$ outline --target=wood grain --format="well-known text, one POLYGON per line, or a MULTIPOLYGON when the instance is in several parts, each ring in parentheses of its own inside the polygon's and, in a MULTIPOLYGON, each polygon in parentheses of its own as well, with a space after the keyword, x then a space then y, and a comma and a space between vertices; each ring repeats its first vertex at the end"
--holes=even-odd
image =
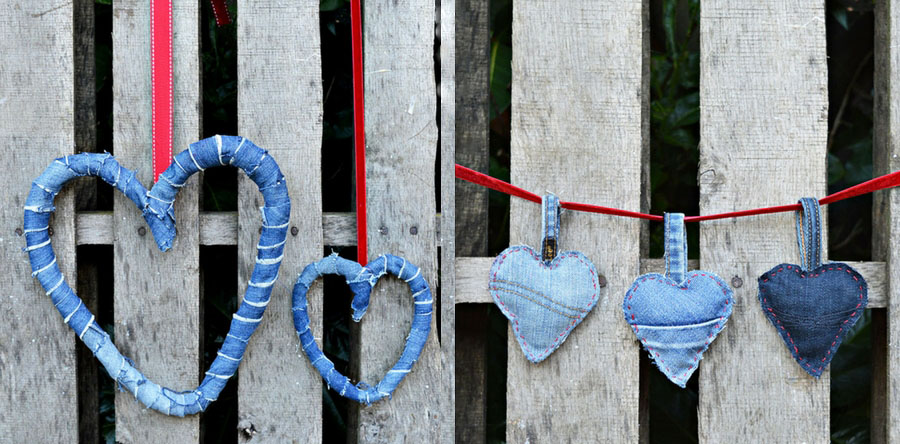
MULTIPOLYGON (((891 297, 887 298, 886 310, 873 310, 873 353, 871 442, 878 444, 900 441, 900 356, 897 349, 898 337, 900 333, 900 297, 896 297, 900 289, 900 191, 893 189, 875 193, 873 203, 873 259, 886 261, 884 286, 891 297)), ((894 0, 877 1, 875 12, 874 65, 874 86, 873 175, 885 174, 900 169, 900 82, 900 10, 894 0)))
POLYGON ((445 1, 439 3, 440 79, 439 85, 440 127, 439 132, 440 154, 440 217, 436 219, 435 230, 440 248, 440 281, 437 293, 440 318, 441 371, 439 375, 442 387, 440 395, 441 402, 440 443, 449 444, 465 440, 457 437, 455 429, 456 381, 455 377, 456 325, 455 282, 456 235, 448 228, 456 226, 455 172, 456 146, 456 104, 455 97, 457 64, 456 47, 456 2, 445 1), (448 229, 442 232, 438 229, 441 221, 448 229))
MULTIPOLYGON (((178 195, 175 207, 178 234, 170 251, 161 253, 148 229, 142 237, 138 230, 146 225, 139 210, 123 193, 114 193, 114 289, 115 343, 122 353, 134 360, 138 369, 155 382, 175 390, 190 390, 198 385, 200 372, 199 277, 198 178, 192 177, 178 195)), ((114 150, 120 163, 136 171, 138 179, 146 186, 152 186, 150 59, 150 3, 142 0, 121 0, 113 3, 113 76, 114 150)), ((173 149, 176 153, 198 139, 200 133, 199 46, 199 4, 192 2, 175 2, 173 11, 174 131, 173 149)), ((149 411, 128 392, 116 391, 116 440, 123 443, 166 442, 197 442, 199 438, 199 417, 176 418, 149 411)))
MULTIPOLYGON (((8 171, 0 178, 6 191, 0 199, 0 219, 2 226, 0 259, 6 268, 0 282, 4 313, 0 328, 0 367, 0 439, 12 442, 75 442, 79 437, 75 345, 75 337, 31 273, 28 256, 22 252, 26 238, 16 235, 16 229, 22 229, 23 209, 31 184, 54 158, 74 152, 73 42, 72 38, 73 4, 60 4, 54 0, 21 1, 13 0, 0 3, 0 138, 8 171)), ((70 285, 75 285, 76 271, 73 193, 69 186, 55 200, 56 214, 52 222, 54 246, 62 272, 70 285)))
MULTIPOLYGON (((435 67, 434 58, 435 2, 427 0, 397 0, 367 3, 364 11, 365 109, 367 148, 366 159, 369 260, 387 252, 402 257, 420 268, 429 285, 435 290, 438 282, 434 214, 437 207, 435 202, 437 141, 435 67)), ((404 442, 440 442, 441 438, 442 386, 441 353, 436 325, 439 306, 435 305, 431 333, 413 370, 398 387, 389 401, 358 408, 352 440, 369 443, 404 442)), ((373 385, 387 372, 401 354, 413 318, 413 302, 408 286, 395 278, 384 277, 374 289, 367 314, 358 327, 354 350, 359 379, 373 385)))
MULTIPOLYGON (((562 9, 558 3, 540 1, 516 3, 513 12, 511 182, 528 189, 553 192, 563 200, 590 202, 635 210, 641 209, 641 189, 643 70, 643 4, 635 0, 622 2, 588 1, 569 3, 562 9)), ((636 442, 638 438, 638 347, 621 314, 621 297, 639 270, 639 221, 568 212, 562 215, 560 249, 582 251, 610 283, 600 290, 600 302, 555 353, 538 365, 526 361, 513 335, 509 335, 507 406, 507 442, 636 442)), ((541 237, 540 206, 512 198, 510 220, 510 244, 539 245, 541 237)))
MULTIPOLYGON (((288 233, 280 276, 264 319, 254 335, 239 373, 239 441, 257 443, 318 442, 322 440, 321 408, 322 398, 321 377, 298 350, 299 342, 294 331, 291 312, 291 289, 298 273, 309 263, 321 259, 323 250, 321 179, 322 96, 321 57, 319 39, 318 2, 257 2, 238 0, 238 125, 240 134, 269 151, 285 175, 292 202, 290 226, 297 228, 298 235, 288 233)), ((259 208, 263 202, 255 184, 243 174, 239 173, 238 267, 239 273, 239 294, 243 294, 255 262, 258 228, 261 224, 259 208)), ((314 336, 322 338, 322 287, 318 285, 309 291, 309 312, 314 336)))
MULTIPOLYGON (((764 0, 738 5, 726 0, 705 0, 701 6, 701 141, 699 175, 701 214, 705 214, 791 202, 805 196, 826 195, 826 149, 828 105, 825 20, 824 4, 764 0)), ((829 442, 829 372, 816 381, 798 366, 758 306, 756 278, 777 263, 799 261, 792 213, 777 214, 702 223, 700 242, 701 268, 716 273, 728 282, 736 275, 746 284, 735 290, 735 307, 727 327, 707 352, 700 367, 699 432, 700 442, 803 442, 820 443, 829 442)))

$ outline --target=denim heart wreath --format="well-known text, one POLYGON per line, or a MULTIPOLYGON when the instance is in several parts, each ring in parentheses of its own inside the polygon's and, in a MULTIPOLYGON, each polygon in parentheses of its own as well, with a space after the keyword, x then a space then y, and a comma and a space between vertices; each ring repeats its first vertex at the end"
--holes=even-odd
POLYGON ((803 209, 797 213, 796 230, 803 266, 785 263, 776 266, 758 278, 758 296, 764 313, 781 336, 791 354, 804 371, 818 378, 831 361, 851 327, 856 323, 867 304, 867 285, 862 276, 847 264, 837 262, 821 264, 821 225, 818 201, 814 198, 803 198, 799 201, 803 209))
POLYGON ((390 398, 394 390, 410 371, 423 349, 430 332, 430 326, 433 310, 433 299, 430 289, 419 268, 402 258, 387 254, 380 256, 364 266, 333 254, 304 268, 293 289, 293 317, 295 327, 305 354, 331 389, 337 390, 340 395, 367 405, 385 398, 390 398), (371 291, 381 276, 389 273, 407 283, 412 293, 415 308, 413 322, 403 351, 398 361, 374 387, 362 382, 355 385, 345 376, 335 369, 333 362, 326 357, 316 343, 309 327, 310 321, 307 310, 307 292, 314 281, 323 275, 332 274, 343 276, 354 294, 351 304, 354 321, 359 322, 367 310, 371 291))
POLYGON ((174 157, 173 162, 149 191, 138 180, 133 172, 122 167, 111 154, 84 153, 57 158, 33 183, 24 208, 24 229, 28 253, 33 273, 64 319, 122 388, 130 392, 148 407, 169 415, 182 416, 202 412, 217 397, 239 365, 249 339, 261 320, 269 300, 281 263, 290 213, 290 202, 284 177, 275 161, 263 150, 244 138, 229 136, 216 136, 195 143, 174 157), (257 258, 246 293, 233 318, 229 332, 201 384, 194 390, 178 392, 161 386, 148 379, 134 367, 133 362, 121 354, 105 331, 95 322, 95 318, 66 282, 59 269, 48 232, 50 216, 55 209, 52 202, 65 183, 79 176, 98 176, 123 193, 142 211, 160 250, 165 251, 171 247, 175 234, 174 200, 178 191, 193 173, 215 166, 232 166, 240 168, 257 184, 266 204, 261 208, 263 225, 257 249, 257 258))
POLYGON ((528 360, 535 363, 542 361, 560 346, 574 329, 598 302, 598 276, 594 266, 582 253, 575 251, 558 252, 559 224, 560 209, 558 197, 549 193, 542 201, 543 223, 542 253, 540 257, 530 246, 514 246, 506 249, 495 259, 490 271, 489 288, 494 301, 511 323, 515 336, 528 360))
POLYGON ((625 319, 658 368, 674 383, 683 388, 698 366, 703 354, 725 326, 733 308, 733 292, 725 282, 713 273, 698 270, 687 272, 687 248, 683 213, 666 213, 664 217, 666 274, 650 273, 638 277, 626 294, 623 303, 625 319))

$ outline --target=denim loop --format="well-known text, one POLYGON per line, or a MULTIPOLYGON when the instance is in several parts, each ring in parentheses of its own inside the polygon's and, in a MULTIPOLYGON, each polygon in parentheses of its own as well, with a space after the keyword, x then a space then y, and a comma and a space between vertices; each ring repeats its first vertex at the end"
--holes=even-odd
POLYGON ((559 230, 561 209, 558 196, 549 193, 542 198, 542 260, 547 264, 557 256, 558 252, 558 246, 559 230))
POLYGON ((367 405, 391 396, 395 389, 410 371, 422 352, 429 335, 433 310, 433 298, 430 289, 419 268, 402 258, 387 254, 378 257, 364 266, 333 254, 305 267, 299 276, 292 292, 292 308, 294 325, 303 351, 329 387, 345 397, 367 405), (381 276, 390 273, 408 284, 414 300, 414 318, 404 349, 396 363, 374 387, 362 381, 354 385, 348 378, 335 369, 333 362, 326 357, 316 343, 309 325, 307 293, 314 281, 327 274, 343 276, 354 294, 351 304, 354 321, 359 322, 368 308, 371 291, 381 276))
POLYGON ((168 415, 181 416, 202 412, 216 398, 237 369, 252 334, 261 321, 281 264, 290 213, 290 202, 284 177, 275 161, 262 149, 242 137, 216 136, 196 142, 173 158, 173 162, 149 191, 138 181, 133 172, 122 167, 111 154, 85 153, 71 155, 55 159, 33 183, 24 208, 24 233, 32 271, 63 318, 116 381, 119 388, 133 393, 137 399, 148 407, 168 415), (230 330, 200 385, 194 390, 178 392, 158 385, 138 371, 131 360, 121 354, 108 335, 97 323, 94 316, 65 281, 56 260, 47 229, 53 208, 53 200, 65 183, 80 176, 97 176, 124 193, 141 211, 160 249, 164 252, 170 248, 176 234, 174 208, 175 195, 191 175, 206 168, 222 165, 228 164, 242 169, 257 184, 263 197, 263 229, 259 239, 256 261, 247 290, 238 309, 233 315, 230 330))
POLYGON ((664 224, 666 272, 666 277, 678 284, 684 282, 687 272, 687 252, 686 233, 684 225, 684 213, 664 213, 664 224))
POLYGON ((817 198, 805 197, 798 201, 801 205, 803 209, 796 213, 796 226, 798 245, 801 256, 801 265, 803 270, 807 271, 815 269, 821 266, 821 231, 820 208, 817 198))

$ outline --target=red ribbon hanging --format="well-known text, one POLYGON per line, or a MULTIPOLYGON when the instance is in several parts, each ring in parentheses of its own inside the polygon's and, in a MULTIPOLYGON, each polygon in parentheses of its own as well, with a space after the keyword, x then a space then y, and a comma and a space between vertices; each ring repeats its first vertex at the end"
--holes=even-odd
MULTIPOLYGON (((541 203, 541 197, 533 193, 500 180, 457 164, 455 168, 455 174, 457 178, 486 187, 490 189, 537 203, 541 203)), ((819 200, 820 205, 824 205, 880 190, 900 186, 900 170, 870 180, 834 193, 819 200)), ((685 217, 684 222, 695 222, 773 213, 797 211, 801 209, 800 204, 785 205, 706 215, 685 217)), ((628 217, 659 221, 663 221, 663 216, 642 213, 602 206, 573 202, 560 201, 563 208, 579 211, 628 217)))
POLYGON ((363 68, 361 8, 360 0, 351 0, 351 42, 353 86, 354 144, 355 148, 356 188, 357 245, 357 261, 362 265, 367 264, 367 229, 366 206, 365 136, 364 113, 364 91, 363 68))
POLYGON ((172 0, 151 0, 151 108, 152 130, 151 137, 153 178, 155 183, 170 163, 173 155, 173 77, 172 0))

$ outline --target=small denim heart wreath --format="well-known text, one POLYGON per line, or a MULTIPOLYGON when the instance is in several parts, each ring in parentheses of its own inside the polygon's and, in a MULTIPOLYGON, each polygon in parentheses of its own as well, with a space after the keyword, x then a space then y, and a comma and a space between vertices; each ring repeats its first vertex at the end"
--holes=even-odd
POLYGON ((582 253, 575 251, 558 252, 559 224, 560 210, 558 196, 550 194, 543 197, 542 206, 543 219, 542 226, 543 231, 542 252, 540 256, 529 246, 515 246, 505 249, 494 261, 490 271, 489 288, 494 302, 509 320, 516 338, 527 359, 534 363, 540 362, 556 350, 566 339, 572 330, 582 321, 598 302, 599 282, 595 267, 582 253))
POLYGON ((650 273, 638 277, 626 294, 623 303, 625 319, 658 368, 674 383, 683 388, 698 366, 703 354, 725 326, 732 311, 733 292, 725 282, 713 273, 698 270, 687 272, 687 248, 683 213, 666 213, 664 217, 666 274, 650 273))
POLYGON ((422 351, 430 332, 430 326, 433 310, 433 300, 431 291, 419 268, 402 258, 387 254, 380 256, 364 266, 333 254, 305 267, 293 288, 292 305, 294 324, 302 347, 311 364, 316 368, 330 389, 334 389, 342 396, 367 405, 392 396, 394 390, 411 370, 422 351), (397 362, 374 387, 362 382, 355 385, 345 376, 335 369, 333 362, 325 356, 316 343, 309 326, 310 321, 307 310, 307 292, 314 281, 326 274, 340 275, 345 278, 354 295, 351 303, 353 321, 359 322, 368 308, 371 291, 381 277, 389 273, 409 284, 415 307, 413 322, 403 351, 397 362))
POLYGON ((182 416, 202 412, 216 398, 238 367, 250 337, 262 319, 281 264, 290 213, 290 202, 284 177, 275 161, 263 150, 244 138, 229 136, 216 136, 195 143, 174 157, 173 162, 149 191, 138 180, 133 172, 121 166, 111 154, 84 153, 57 158, 33 183, 24 208, 24 230, 28 253, 33 273, 66 322, 103 365, 110 376, 148 407, 169 415, 182 416), (171 247, 175 234, 174 200, 178 191, 193 173, 215 166, 234 166, 242 169, 258 186, 266 204, 261 208, 263 224, 257 251, 256 263, 244 298, 233 318, 229 333, 200 385, 194 390, 177 392, 161 386, 148 379, 134 367, 134 363, 120 353, 106 332, 95 322, 95 318, 66 282, 59 269, 48 232, 50 216, 55 209, 52 201, 66 182, 81 176, 98 176, 130 198, 143 213, 160 250, 165 251, 171 247))
POLYGON ((803 198, 799 201, 803 209, 797 213, 796 227, 802 265, 784 263, 776 266, 758 278, 758 296, 764 313, 780 335, 788 349, 800 367, 814 377, 818 378, 831 361, 851 327, 856 323, 868 302, 866 281, 859 273, 843 262, 821 264, 821 225, 818 200, 814 198, 803 198))

